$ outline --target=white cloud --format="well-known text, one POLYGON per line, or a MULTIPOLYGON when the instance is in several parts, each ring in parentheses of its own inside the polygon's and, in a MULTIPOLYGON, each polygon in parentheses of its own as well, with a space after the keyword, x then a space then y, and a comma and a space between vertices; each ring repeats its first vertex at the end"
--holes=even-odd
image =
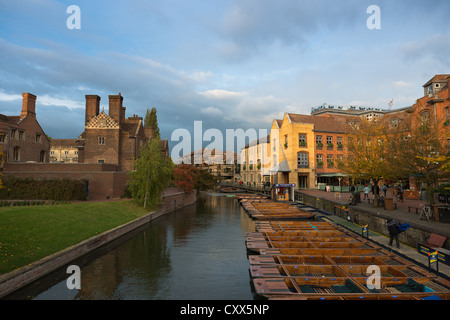
POLYGON ((22 96, 17 94, 9 94, 2 92, 0 92, 0 101, 10 101, 21 100, 22 98, 22 96))
POLYGON ((205 108, 201 110, 201 113, 206 115, 213 116, 220 116, 222 115, 222 111, 219 109, 215 107, 210 106, 210 107, 205 108))
POLYGON ((85 105, 82 103, 66 98, 60 98, 54 97, 47 95, 42 95, 37 98, 37 103, 48 106, 56 106, 60 107, 61 106, 66 107, 70 110, 79 109, 84 109, 85 105))
POLYGON ((210 90, 200 93, 204 96, 209 99, 216 99, 220 100, 234 98, 238 98, 243 96, 247 94, 244 92, 231 91, 219 89, 212 89, 214 90, 210 90))
POLYGON ((410 82, 402 81, 394 81, 393 84, 394 87, 397 88, 401 89, 402 88, 409 88, 416 87, 416 84, 410 82))

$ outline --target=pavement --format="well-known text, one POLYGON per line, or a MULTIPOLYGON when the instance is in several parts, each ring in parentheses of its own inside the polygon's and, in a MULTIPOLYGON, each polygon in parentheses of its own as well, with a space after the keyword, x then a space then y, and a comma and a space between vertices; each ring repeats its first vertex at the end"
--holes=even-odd
MULTIPOLYGON (((425 201, 409 199, 406 199, 402 202, 393 201, 397 204, 397 210, 386 210, 382 207, 375 207, 366 200, 362 200, 356 206, 372 212, 378 212, 383 215, 395 218, 403 223, 406 222, 413 224, 419 225, 432 232, 450 237, 450 223, 446 223, 434 221, 419 220, 419 214, 415 214, 415 209, 408 213, 408 206, 417 207, 421 204, 425 204, 425 201)), ((411 247, 401 242, 398 250, 395 246, 389 246, 389 237, 369 230, 369 238, 373 241, 385 247, 393 252, 407 257, 428 268, 428 256, 418 253, 416 248, 411 247)), ((303 193, 330 200, 343 205, 348 205, 350 194, 342 193, 340 199, 335 199, 335 192, 328 192, 317 190, 301 191, 303 193)), ((325 218, 361 234, 361 226, 348 221, 335 215, 326 215, 325 218)), ((440 274, 450 278, 450 266, 440 262, 438 266, 440 274)), ((430 268, 436 270, 435 265, 430 268)), ((369 198, 373 199, 373 195, 369 198)))
MULTIPOLYGON (((391 210, 386 210, 382 207, 375 207, 366 200, 363 200, 363 194, 361 191, 361 202, 356 205, 356 207, 372 212, 391 217, 404 223, 407 222, 411 225, 417 225, 433 233, 436 233, 450 238, 450 223, 446 223, 435 221, 420 220, 420 209, 417 215, 415 209, 411 209, 411 212, 408 212, 408 207, 416 207, 420 208, 420 205, 426 204, 426 201, 411 199, 405 199, 402 201, 397 201, 394 197, 394 202, 397 206, 397 209, 391 210)), ((303 193, 322 198, 344 205, 348 206, 350 193, 341 193, 339 198, 336 199, 335 192, 329 192, 317 190, 306 190, 301 192, 303 193)), ((370 193, 368 198, 373 199, 373 195, 370 193)))

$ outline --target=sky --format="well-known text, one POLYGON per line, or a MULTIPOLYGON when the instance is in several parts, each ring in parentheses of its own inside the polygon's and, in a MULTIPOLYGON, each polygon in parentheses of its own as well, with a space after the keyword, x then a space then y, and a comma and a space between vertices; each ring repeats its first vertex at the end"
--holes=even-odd
POLYGON ((387 0, 211 0, 132 0, 128 1, 46 0, 0 0, 0 114, 20 115, 23 91, 37 95, 36 108, 37 118, 45 133, 53 138, 77 138, 84 130, 85 95, 100 95, 100 106, 108 112, 108 95, 122 94, 127 117, 137 114, 143 117, 147 109, 156 107, 162 139, 168 138, 171 149, 179 142, 170 140, 175 129, 186 129, 194 135, 194 121, 202 121, 202 129, 270 129, 273 119, 281 119, 285 112, 310 114, 312 108, 326 103, 332 105, 355 105, 389 109, 389 102, 393 100, 393 109, 410 106, 423 95, 423 85, 436 74, 450 73, 450 27, 448 20, 450 1, 387 0), (375 12, 366 10, 373 4, 379 7, 379 29, 369 29, 367 22, 375 12), (79 7, 79 29, 68 28, 74 17, 70 5, 79 7))

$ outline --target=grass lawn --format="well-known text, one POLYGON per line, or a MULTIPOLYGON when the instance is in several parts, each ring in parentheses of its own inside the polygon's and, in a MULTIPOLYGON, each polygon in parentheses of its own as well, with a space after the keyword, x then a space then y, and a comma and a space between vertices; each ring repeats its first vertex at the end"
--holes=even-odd
POLYGON ((7 207, 0 208, 0 274, 6 273, 35 261, 108 230, 133 220, 153 210, 145 209, 138 207, 128 200, 121 201, 99 202, 83 202, 68 204, 39 206, 7 207))

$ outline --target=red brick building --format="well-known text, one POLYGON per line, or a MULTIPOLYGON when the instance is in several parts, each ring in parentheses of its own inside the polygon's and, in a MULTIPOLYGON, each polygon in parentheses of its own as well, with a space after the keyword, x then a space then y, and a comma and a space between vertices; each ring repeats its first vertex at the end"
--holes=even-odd
POLYGON ((28 161, 45 163, 49 161, 49 154, 50 142, 45 133, 39 124, 36 118, 36 96, 29 93, 22 93, 23 98, 21 114, 17 116, 8 116, 0 114, 0 147, 4 154, 1 162, 5 163, 29 162, 28 161))
MULTIPOLYGON (((5 164, 4 176, 29 177, 44 179, 66 178, 83 180, 87 181, 88 196, 89 200, 98 199, 115 198, 124 195, 126 188, 127 175, 128 171, 133 169, 133 163, 139 156, 139 150, 154 134, 154 128, 144 126, 142 117, 135 115, 126 119, 123 98, 120 93, 117 95, 109 95, 109 115, 100 110, 100 97, 96 95, 86 95, 85 130, 77 139, 64 139, 65 147, 76 147, 78 151, 78 163, 48 163, 49 155, 50 143, 40 127, 35 120, 34 103, 36 97, 29 94, 24 94, 24 105, 21 118, 18 124, 22 123, 22 127, 14 126, 16 118, 3 116, 8 122, 4 121, 4 129, 10 127, 24 130, 27 137, 34 137, 35 143, 20 154, 22 161, 29 152, 30 156, 25 159, 41 163, 27 163, 15 161, 5 164), (38 142, 39 133, 43 139, 38 142)), ((169 144, 167 139, 161 141, 161 154, 168 157, 169 144)), ((55 138, 54 148, 62 142, 55 138)), ((16 144, 11 146, 12 151, 16 144)))
POLYGON ((98 163, 114 164, 118 167, 118 171, 128 171, 133 169, 133 163, 139 156, 139 150, 154 134, 153 128, 143 126, 143 118, 133 114, 133 117, 125 118, 125 112, 126 108, 123 105, 123 98, 120 93, 117 95, 109 95, 109 115, 106 114, 103 109, 100 113, 100 97, 96 95, 86 95, 85 128, 84 132, 79 136, 78 145, 78 162, 91 164, 98 163))

